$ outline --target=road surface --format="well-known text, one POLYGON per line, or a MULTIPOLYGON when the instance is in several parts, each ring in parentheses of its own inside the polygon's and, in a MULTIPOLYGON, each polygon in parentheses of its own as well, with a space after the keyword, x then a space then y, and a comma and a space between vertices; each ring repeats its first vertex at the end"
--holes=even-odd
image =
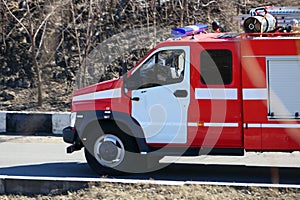
MULTIPOLYGON (((144 174, 125 175, 111 178, 130 179, 138 179, 145 180, 152 179, 159 180, 192 181, 234 182, 257 183, 270 183, 293 184, 300 185, 300 152, 294 152, 292 153, 252 153, 248 154, 244 157, 222 156, 202 156, 190 158, 184 158, 166 157, 161 160, 162 163, 176 161, 176 164, 172 164, 160 171, 144 174)), ((90 169, 86 162, 82 150, 71 154, 66 154, 65 149, 68 145, 63 142, 61 137, 29 136, 0 136, 0 175, 15 176, 53 177, 86 178, 99 178, 99 176, 90 169)))

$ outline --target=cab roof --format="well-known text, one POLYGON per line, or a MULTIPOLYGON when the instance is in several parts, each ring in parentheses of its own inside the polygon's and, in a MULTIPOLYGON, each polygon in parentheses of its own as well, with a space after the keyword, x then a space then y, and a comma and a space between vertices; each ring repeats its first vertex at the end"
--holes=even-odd
POLYGON ((224 33, 203 33, 187 36, 179 37, 175 37, 168 40, 169 41, 182 41, 189 42, 187 41, 193 42, 191 41, 200 42, 213 42, 232 41, 247 40, 268 39, 300 39, 300 32, 280 33, 282 32, 274 33, 238 33, 226 32, 224 33))

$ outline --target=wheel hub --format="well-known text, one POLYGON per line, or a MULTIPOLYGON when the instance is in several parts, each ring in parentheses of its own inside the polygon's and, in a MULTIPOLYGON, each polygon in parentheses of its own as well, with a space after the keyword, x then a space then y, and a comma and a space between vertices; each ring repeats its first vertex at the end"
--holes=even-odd
POLYGON ((97 161, 103 166, 112 168, 116 167, 122 163, 125 155, 125 150, 124 146, 122 142, 117 136, 111 134, 107 134, 102 136, 96 140, 94 148, 94 155, 97 161))
POLYGON ((99 153, 98 151, 99 158, 100 156, 103 160, 108 161, 116 161, 118 154, 118 148, 113 142, 109 141, 106 141, 102 142, 99 148, 99 153))

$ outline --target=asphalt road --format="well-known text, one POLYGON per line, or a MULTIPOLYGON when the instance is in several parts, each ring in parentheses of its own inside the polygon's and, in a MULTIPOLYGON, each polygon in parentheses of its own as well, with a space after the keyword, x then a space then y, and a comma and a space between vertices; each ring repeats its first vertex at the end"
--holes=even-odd
MULTIPOLYGON (((300 152, 292 153, 274 153, 262 154, 255 153, 247 154, 246 157, 202 156, 194 158, 179 158, 168 157, 160 161, 162 162, 176 161, 176 164, 172 164, 160 171, 144 174, 125 175, 111 178, 128 179, 136 179, 147 180, 151 179, 160 180, 221 182, 265 183, 293 184, 300 185, 300 152)), ((65 148, 69 145, 63 143, 61 137, 46 137, 28 136, 24 137, 20 136, 0 136, 0 175, 9 176, 23 176, 65 178, 65 177, 76 178, 99 178, 99 176, 90 169, 86 162, 82 151, 76 152, 72 154, 66 154, 65 148)))

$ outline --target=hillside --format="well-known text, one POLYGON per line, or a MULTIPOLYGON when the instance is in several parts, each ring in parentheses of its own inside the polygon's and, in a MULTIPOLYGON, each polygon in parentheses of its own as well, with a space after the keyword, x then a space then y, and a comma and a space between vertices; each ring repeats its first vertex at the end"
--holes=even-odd
POLYGON ((233 16, 246 13, 251 8, 264 5, 289 6, 295 6, 299 5, 298 1, 262 0, 255 1, 247 0, 225 1, 194 0, 190 1, 184 0, 164 0, 150 1, 128 0, 105 0, 95 1, 87 0, 65 1, 54 0, 24 1, 0 0, 0 42, 1 46, 0 53, 0 110, 55 111, 69 111, 72 92, 77 88, 109 79, 119 77, 120 64, 123 59, 127 59, 131 67, 153 47, 161 41, 167 39, 172 28, 199 23, 204 23, 209 25, 215 20, 219 22, 224 30, 236 32, 240 29, 238 23, 233 20, 233 16))

